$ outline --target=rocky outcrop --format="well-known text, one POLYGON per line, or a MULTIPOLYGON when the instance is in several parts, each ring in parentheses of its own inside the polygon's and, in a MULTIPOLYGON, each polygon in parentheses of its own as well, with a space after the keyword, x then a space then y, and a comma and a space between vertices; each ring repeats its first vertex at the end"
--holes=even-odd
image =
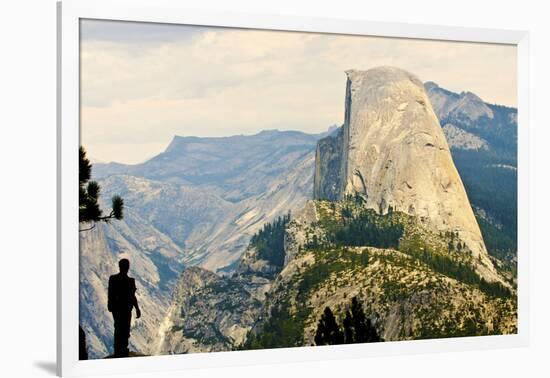
POLYGON ((340 172, 342 164, 343 131, 340 127, 336 132, 319 141, 317 145, 315 159, 316 163, 315 167, 314 182, 314 198, 326 199, 334 201, 341 197, 341 193, 342 185, 340 172))
POLYGON ((279 268, 271 264, 266 260, 259 257, 257 251, 253 246, 249 246, 245 252, 241 257, 234 274, 241 275, 248 275, 269 276, 271 277, 277 274, 280 270, 279 268))
POLYGON ((304 208, 296 212, 291 222, 287 226, 284 239, 285 253, 284 266, 287 266, 290 261, 300 252, 300 248, 302 248, 313 235, 319 240, 321 240, 323 236, 319 229, 313 228, 309 226, 319 220, 316 207, 312 201, 308 201, 305 205, 304 208))
POLYGON ((457 149, 470 150, 488 150, 488 143, 483 139, 473 134, 463 130, 451 124, 447 124, 443 126, 443 131, 447 140, 449 147, 457 149))
POLYGON ((255 320, 260 308, 260 302, 250 294, 238 280, 219 276, 212 272, 198 267, 191 267, 184 271, 174 292, 171 306, 160 328, 156 354, 176 354, 230 350, 242 344, 248 331, 251 327, 255 320))
POLYGON ((338 245, 323 237, 344 225, 343 208, 351 208, 355 215, 365 211, 375 213, 349 199, 341 202, 315 201, 308 202, 308 213, 317 215, 288 223, 287 235, 293 255, 273 283, 264 303, 261 313, 247 338, 245 348, 286 347, 314 345, 314 336, 324 309, 329 306, 341 324, 353 297, 357 298, 365 310, 366 315, 386 341, 517 333, 517 300, 512 292, 494 291, 466 274, 471 259, 457 252, 445 251, 453 237, 435 233, 419 223, 417 218, 394 212, 376 216, 374 222, 389 225, 398 223, 404 225, 403 233, 398 248, 338 245), (435 255, 446 256, 446 264, 433 264, 435 255), (418 247, 426 254, 414 254, 418 247), (311 243, 315 237, 320 243, 311 243), (454 264, 456 269, 447 269, 454 264))
MULTIPOLYGON (((390 67, 381 67, 365 71, 347 70, 345 121, 343 125, 339 177, 327 179, 320 177, 315 182, 339 182, 341 186, 329 194, 322 184, 314 194, 319 199, 342 198, 347 194, 360 194, 366 201, 367 206, 383 214, 391 208, 417 217, 428 226, 437 232, 455 231, 465 243, 478 264, 478 272, 489 281, 499 280, 485 247, 483 239, 460 177, 454 165, 447 142, 423 85, 417 77, 401 69, 390 67)), ((315 172, 330 172, 325 167, 337 160, 331 151, 338 151, 333 140, 319 142, 315 172), (322 161, 322 157, 329 157, 330 162, 322 161)))
POLYGON ((169 354, 190 353, 232 350, 241 347, 260 313, 267 294, 270 290, 273 282, 281 270, 281 266, 275 266, 260 257, 256 249, 251 244, 240 259, 232 276, 221 276, 202 268, 196 267, 187 268, 182 274, 173 295, 171 304, 159 332, 158 340, 155 350, 155 354, 169 354))
POLYGON ((451 117, 466 121, 473 122, 483 117, 490 119, 494 117, 493 111, 485 102, 472 92, 463 92, 459 94, 451 92, 440 87, 435 82, 426 82, 425 87, 433 107, 439 120, 442 120, 451 117))
POLYGON ((232 278, 237 280, 247 291, 252 297, 260 301, 265 300, 265 294, 270 290, 272 282, 280 271, 281 267, 272 265, 270 262, 260 257, 255 247, 249 246, 240 259, 236 269, 232 276, 232 278))

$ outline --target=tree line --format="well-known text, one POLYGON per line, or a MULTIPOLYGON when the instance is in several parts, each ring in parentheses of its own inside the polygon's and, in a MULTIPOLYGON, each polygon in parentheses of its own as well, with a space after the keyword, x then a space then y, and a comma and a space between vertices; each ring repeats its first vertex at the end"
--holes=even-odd
POLYGON ((370 320, 365 314, 361 305, 356 297, 352 297, 350 308, 346 311, 341 326, 337 321, 330 307, 326 307, 318 323, 314 339, 316 345, 331 345, 361 343, 378 342, 385 341, 380 336, 370 320))
POLYGON ((327 240, 331 243, 337 246, 370 246, 380 248, 392 248, 397 249, 399 245, 399 241, 403 234, 404 228, 402 224, 392 221, 392 213, 385 215, 380 215, 371 209, 363 209, 356 215, 348 206, 344 206, 342 212, 343 219, 341 223, 327 233, 327 240))
POLYGON ((261 230, 252 236, 250 243, 256 248, 258 255, 261 259, 267 260, 270 264, 278 267, 282 267, 284 263, 285 252, 284 247, 284 238, 286 227, 291 217, 290 211, 288 214, 279 217, 271 223, 266 223, 261 230))

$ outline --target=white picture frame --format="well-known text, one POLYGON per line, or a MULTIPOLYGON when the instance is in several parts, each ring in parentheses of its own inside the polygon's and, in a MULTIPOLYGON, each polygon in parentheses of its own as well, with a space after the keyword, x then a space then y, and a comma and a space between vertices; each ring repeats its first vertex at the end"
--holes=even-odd
POLYGON ((528 194, 529 154, 528 136, 529 132, 529 34, 524 31, 519 31, 373 22, 354 20, 332 19, 185 9, 178 1, 160 0, 112 0, 108 2, 97 2, 89 0, 75 0, 58 3, 58 110, 58 153, 57 282, 57 371, 60 376, 74 376, 162 371, 272 363, 288 363, 300 361, 357 358, 372 356, 474 350, 528 346, 529 337, 529 231, 528 194), (167 23, 345 34, 488 43, 517 45, 518 156, 518 333, 513 335, 458 338, 351 345, 193 354, 121 359, 78 361, 79 288, 78 191, 79 103, 79 20, 83 18, 167 23))

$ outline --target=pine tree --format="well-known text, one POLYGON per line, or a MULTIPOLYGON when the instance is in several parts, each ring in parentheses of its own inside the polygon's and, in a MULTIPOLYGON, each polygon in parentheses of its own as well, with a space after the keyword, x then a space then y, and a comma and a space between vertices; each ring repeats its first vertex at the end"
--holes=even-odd
POLYGON ((367 319, 363 310, 362 305, 358 302, 357 297, 353 297, 351 304, 351 321, 353 328, 353 342, 357 343, 376 342, 382 341, 375 328, 371 323, 370 319, 367 319))
POLYGON ((329 345, 344 344, 344 336, 332 312, 329 307, 326 307, 322 316, 318 324, 317 330, 314 339, 316 345, 329 345))
POLYGON ((348 220, 352 217, 353 213, 351 208, 350 208, 347 204, 343 206, 342 211, 342 219, 345 226, 348 220))
POLYGON ((355 296, 351 302, 350 310, 346 311, 343 321, 343 333, 329 307, 326 307, 318 325, 314 340, 316 345, 332 345, 345 343, 347 344, 356 343, 379 342, 384 340, 379 335, 376 329, 370 320, 366 317, 361 304, 358 301, 355 296))
POLYGON ((123 216, 124 203, 122 198, 117 195, 113 196, 111 200, 112 204, 112 209, 109 215, 104 216, 98 202, 101 189, 98 183, 94 181, 90 181, 92 169, 92 165, 86 155, 85 149, 80 146, 79 155, 79 223, 92 223, 91 227, 84 229, 78 231, 87 231, 93 229, 96 223, 101 221, 108 222, 112 219, 121 220, 123 216))
POLYGON ((353 322, 351 314, 349 311, 346 311, 346 314, 343 321, 344 335, 344 340, 346 344, 349 344, 354 343, 354 337, 353 322))

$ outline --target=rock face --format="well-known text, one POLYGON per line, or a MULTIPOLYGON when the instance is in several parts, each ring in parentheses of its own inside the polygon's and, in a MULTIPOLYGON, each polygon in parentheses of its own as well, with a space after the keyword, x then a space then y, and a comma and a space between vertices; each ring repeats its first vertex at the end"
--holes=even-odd
POLYGON ((314 186, 315 197, 334 201, 340 198, 342 188, 340 176, 340 171, 342 166, 343 130, 341 128, 334 133, 319 141, 317 145, 315 159, 316 163, 315 167, 314 186))
POLYGON ((449 123, 443 126, 443 131, 447 140, 449 147, 452 148, 466 150, 488 150, 488 143, 483 139, 473 134, 463 130, 449 123))
POLYGON ((155 354, 174 354, 230 350, 244 341, 246 334, 255 320, 260 307, 260 302, 251 295, 238 281, 225 277, 221 277, 210 271, 197 267, 191 267, 184 271, 174 292, 172 304, 159 332, 160 337, 155 354))
POLYGON ((416 217, 393 211, 383 215, 365 207, 361 201, 352 197, 337 202, 309 201, 303 213, 298 213, 288 225, 285 237, 285 250, 288 256, 283 269, 273 282, 264 302, 261 312, 248 335, 244 347, 252 349, 314 345, 314 337, 321 317, 326 307, 330 307, 340 325, 350 305, 351 298, 356 297, 365 310, 365 314, 386 341, 508 334, 517 333, 517 301, 514 293, 504 291, 498 282, 488 285, 470 268, 473 259, 450 246, 458 242, 453 234, 440 234, 432 231, 420 223, 416 217), (339 231, 358 224, 368 216, 371 220, 367 224, 379 224, 377 232, 365 232, 366 237, 361 244, 358 239, 346 239, 339 231), (390 248, 380 247, 378 236, 391 234, 391 228, 398 224, 402 226, 400 235, 395 237, 400 241, 390 248), (344 221, 344 209, 351 212, 344 221), (354 245, 342 245, 347 240, 354 245))
POLYGON ((255 248, 251 246, 242 256, 235 272, 232 276, 221 276, 199 267, 191 267, 184 270, 175 289, 170 306, 160 328, 158 341, 154 350, 155 354, 176 354, 233 350, 242 346, 248 333, 260 315, 265 298, 281 269, 260 258, 255 248))
POLYGON ((99 164, 93 168, 94 179, 98 179, 104 193, 120 194, 125 200, 126 206, 135 210, 152 226, 168 236, 179 246, 188 251, 185 262, 189 265, 197 265, 215 271, 222 269, 231 270, 247 247, 250 236, 266 223, 289 211, 301 208, 311 196, 315 156, 315 146, 321 135, 312 135, 299 132, 270 130, 249 136, 238 136, 215 138, 181 137, 176 136, 164 152, 139 165, 99 164))
POLYGON ((342 129, 341 150, 337 147, 338 138, 321 141, 318 146, 314 190, 314 199, 340 199, 347 194, 359 194, 366 200, 367 206, 383 214, 391 208, 417 217, 437 232, 456 231, 478 262, 478 272, 490 282, 499 279, 488 256, 482 236, 459 175, 454 165, 448 145, 425 90, 422 82, 412 74, 397 68, 382 67, 365 71, 347 70, 346 102, 345 121, 342 129), (339 163, 339 171, 334 167, 339 163))
POLYGON ((425 87, 435 112, 439 119, 451 150, 454 163, 458 170, 481 228, 487 249, 492 256, 514 261, 517 251, 517 175, 515 171, 502 169, 501 166, 517 167, 517 109, 496 104, 484 103, 475 95, 464 93, 455 93, 443 88, 432 82, 426 82, 425 87))
POLYGON ((433 107, 439 120, 443 120, 451 116, 455 118, 459 118, 473 122, 482 117, 493 119, 494 113, 492 109, 476 95, 470 92, 463 92, 459 94, 448 91, 440 87, 435 82, 426 82, 425 87, 433 107))
POLYGON ((303 209, 295 213, 292 222, 287 226, 284 243, 285 249, 285 255, 284 266, 287 266, 290 261, 299 253, 301 247, 307 243, 309 237, 316 236, 319 240, 322 239, 323 235, 316 232, 318 230, 309 228, 308 225, 313 224, 319 221, 319 218, 315 204, 311 201, 308 201, 305 205, 303 209))
POLYGON ((245 341, 247 334, 258 319, 264 302, 274 282, 281 271, 285 254, 285 227, 291 218, 287 215, 274 221, 269 227, 265 227, 252 238, 247 249, 240 259, 232 275, 221 276, 199 267, 192 267, 185 270, 180 278, 172 299, 172 303, 159 333, 160 338, 156 350, 156 354, 190 353, 239 349, 245 341))

